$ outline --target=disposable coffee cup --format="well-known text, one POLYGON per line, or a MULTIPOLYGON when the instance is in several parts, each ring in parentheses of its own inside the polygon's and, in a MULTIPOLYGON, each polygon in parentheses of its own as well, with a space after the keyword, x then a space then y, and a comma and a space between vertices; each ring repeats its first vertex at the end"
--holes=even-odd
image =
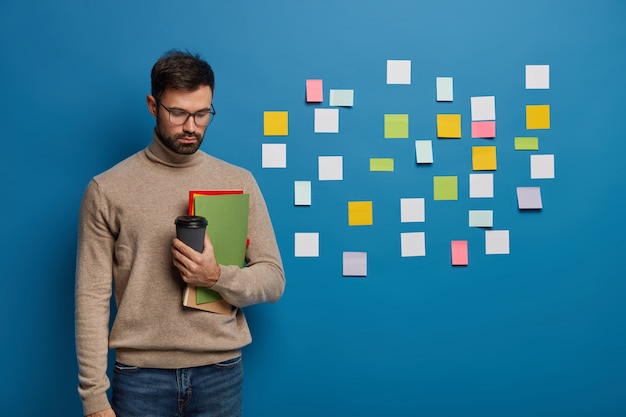
POLYGON ((202 252, 204 248, 204 239, 206 232, 207 221, 204 217, 198 216, 186 216, 178 216, 175 221, 177 238, 198 252, 202 252))

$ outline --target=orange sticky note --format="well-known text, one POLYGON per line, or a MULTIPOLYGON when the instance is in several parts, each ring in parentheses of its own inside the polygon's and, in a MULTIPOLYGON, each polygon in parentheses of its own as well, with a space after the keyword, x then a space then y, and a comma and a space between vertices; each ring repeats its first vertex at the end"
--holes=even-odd
POLYGON ((459 266, 464 266, 468 265, 468 240, 451 240, 451 245, 452 265, 459 266))
POLYGON ((550 105, 526 105, 526 128, 530 130, 535 129, 550 129, 550 105))
POLYGON ((306 81, 306 102, 315 102, 319 103, 323 102, 323 80, 319 79, 310 79, 306 81))
POLYGON ((472 166, 473 170, 477 171, 488 170, 497 170, 496 150, 496 146, 472 146, 472 166))
POLYGON ((369 225, 373 225, 373 218, 372 201, 352 201, 348 203, 348 222, 350 226, 369 225))
POLYGON ((461 138, 461 114, 437 114, 437 134, 438 138, 461 138))
POLYGON ((284 111, 264 111, 264 136, 288 136, 288 112, 284 111))

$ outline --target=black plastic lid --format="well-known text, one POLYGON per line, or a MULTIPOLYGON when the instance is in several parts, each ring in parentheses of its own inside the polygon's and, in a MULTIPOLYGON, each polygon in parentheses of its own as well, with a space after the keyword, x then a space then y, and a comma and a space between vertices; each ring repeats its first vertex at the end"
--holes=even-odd
POLYGON ((198 216, 194 216, 186 215, 184 216, 180 216, 176 218, 175 222, 176 226, 180 227, 193 228, 203 228, 207 226, 207 221, 204 217, 198 216))

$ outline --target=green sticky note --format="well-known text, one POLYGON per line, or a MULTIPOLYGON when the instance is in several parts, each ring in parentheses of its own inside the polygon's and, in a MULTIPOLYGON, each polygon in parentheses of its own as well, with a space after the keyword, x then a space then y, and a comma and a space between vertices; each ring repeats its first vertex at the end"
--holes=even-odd
POLYGON ((384 114, 384 138, 409 138, 409 114, 384 114))
POLYGON ((394 158, 370 158, 370 171, 387 172, 394 172, 394 158))
POLYGON ((469 227, 480 227, 489 228, 493 227, 493 210, 469 210, 469 227))
POLYGON ((458 200, 458 176, 433 176, 434 194, 434 200, 458 200))
POLYGON ((515 150, 539 150, 538 137, 515 137, 515 150))

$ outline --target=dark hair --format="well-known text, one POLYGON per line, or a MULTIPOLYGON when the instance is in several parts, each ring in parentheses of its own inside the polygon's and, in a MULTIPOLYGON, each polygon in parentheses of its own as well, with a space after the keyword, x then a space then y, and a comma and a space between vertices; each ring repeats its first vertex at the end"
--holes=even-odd
POLYGON ((171 50, 161 56, 154 65, 151 72, 151 92, 154 97, 158 99, 167 88, 186 91, 193 91, 202 86, 209 86, 213 92, 214 88, 214 74, 210 65, 199 56, 199 54, 194 54, 187 51, 171 50))

